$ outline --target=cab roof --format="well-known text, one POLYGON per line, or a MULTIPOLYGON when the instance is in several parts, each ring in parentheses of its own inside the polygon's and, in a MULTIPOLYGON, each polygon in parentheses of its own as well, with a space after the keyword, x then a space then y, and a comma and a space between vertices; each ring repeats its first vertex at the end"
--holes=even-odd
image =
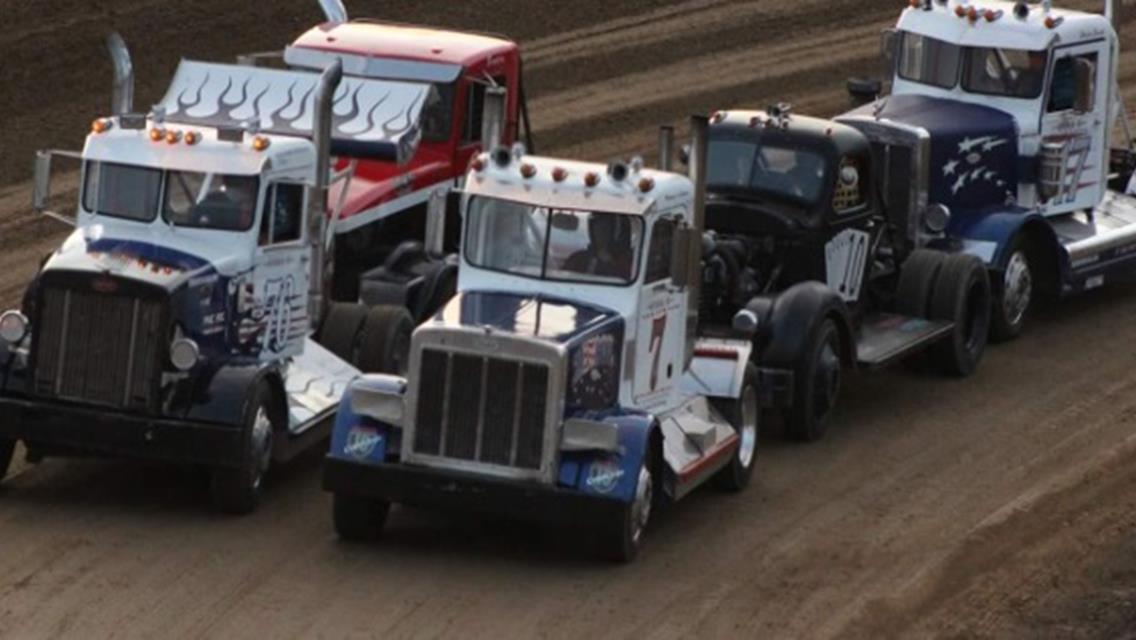
POLYGON ((543 157, 513 155, 508 164, 498 164, 486 152, 475 158, 465 186, 465 193, 509 200, 534 206, 638 215, 649 214, 657 202, 661 208, 673 205, 689 207, 694 193, 692 181, 684 175, 644 168, 628 168, 626 179, 617 180, 610 175, 607 166, 601 164, 543 157), (594 186, 589 186, 589 180, 594 180, 594 186))
POLYGON ((513 52, 518 48, 516 44, 505 39, 487 35, 391 23, 356 20, 346 23, 320 25, 303 34, 293 43, 295 47, 379 57, 468 66, 489 57, 513 52))
POLYGON ((781 117, 771 115, 767 111, 745 110, 718 111, 711 119, 711 133, 727 132, 740 138, 767 139, 781 139, 807 142, 817 147, 830 147, 841 155, 868 152, 868 142, 864 135, 852 127, 835 121, 790 113, 781 117))
POLYGON ((1108 19, 1099 14, 1056 8, 1049 10, 1038 4, 1027 4, 1029 11, 1024 19, 1014 15, 1015 3, 1003 0, 973 0, 966 2, 951 0, 941 4, 938 0, 931 0, 929 7, 907 8, 901 16, 898 25, 900 30, 914 33, 968 47, 998 47, 1011 49, 1041 51, 1046 49, 1055 41, 1070 43, 1108 36, 1114 39, 1115 33, 1108 19), (970 12, 973 7, 975 19, 971 21, 970 12))

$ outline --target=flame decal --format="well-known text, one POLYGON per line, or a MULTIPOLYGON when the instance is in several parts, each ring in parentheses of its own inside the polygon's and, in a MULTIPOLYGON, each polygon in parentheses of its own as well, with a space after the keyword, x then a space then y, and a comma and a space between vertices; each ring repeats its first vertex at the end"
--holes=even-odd
POLYGON ((419 96, 408 108, 403 110, 382 124, 383 132, 387 138, 391 139, 399 137, 412 129, 415 124, 410 113, 414 112, 422 101, 422 96, 419 96), (400 127, 391 126, 394 122, 401 119, 405 123, 400 127))
POLYGON ((186 94, 190 92, 189 86, 178 96, 177 100, 178 112, 185 113, 199 105, 201 103, 203 90, 211 75, 207 72, 200 84, 196 87, 194 100, 192 103, 184 101, 186 94))
POLYGON ((286 109, 292 106, 295 99, 294 92, 299 81, 297 80, 292 83, 287 92, 287 102, 264 117, 268 124, 269 129, 275 124, 277 116, 278 116, 286 109))

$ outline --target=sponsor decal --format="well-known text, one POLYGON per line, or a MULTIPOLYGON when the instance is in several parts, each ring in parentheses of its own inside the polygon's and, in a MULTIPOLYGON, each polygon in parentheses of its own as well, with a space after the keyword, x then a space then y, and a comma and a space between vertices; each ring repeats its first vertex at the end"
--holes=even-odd
POLYGON ((360 460, 365 459, 371 455, 382 441, 383 437, 378 433, 376 429, 368 427, 354 427, 349 431, 344 448, 344 453, 360 460))
POLYGON ((608 494, 615 490, 619 482, 625 474, 625 470, 621 468, 616 458, 608 457, 597 460, 590 465, 585 482, 586 486, 599 493, 608 494))

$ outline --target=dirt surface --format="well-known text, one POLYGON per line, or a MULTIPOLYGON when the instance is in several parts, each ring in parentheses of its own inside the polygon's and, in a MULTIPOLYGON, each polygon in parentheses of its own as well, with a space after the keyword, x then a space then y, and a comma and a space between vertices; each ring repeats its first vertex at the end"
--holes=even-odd
MULTIPOLYGON (((1025 339, 991 350, 977 375, 964 381, 897 371, 853 380, 827 440, 809 447, 766 438, 755 485, 739 497, 701 491, 655 521, 639 563, 620 568, 594 563, 570 533, 515 523, 395 509, 384 542, 368 548, 338 543, 330 529, 330 498, 318 489, 319 451, 274 475, 264 508, 249 519, 224 518, 208 510, 205 477, 196 471, 105 461, 52 460, 19 470, 0 493, 0 636, 425 637, 864 637, 1131 637, 1136 627, 1136 480, 1136 286, 1120 284, 1040 313, 1025 339)), ((843 78, 875 71, 879 32, 903 3, 853 0, 779 2, 730 0, 541 2, 417 0, 413 2, 348 2, 355 14, 507 32, 524 43, 534 119, 542 151, 602 159, 650 150, 655 124, 680 122, 689 112, 791 99, 801 111, 829 114, 844 108, 843 78)), ((291 0, 262 3, 154 0, 48 0, 5 7, 8 27, 0 37, 0 299, 12 302, 60 231, 27 212, 29 159, 38 146, 78 147, 92 117, 108 105, 110 72, 99 39, 112 26, 122 31, 135 52, 141 105, 154 100, 179 56, 223 59, 241 51, 278 48, 319 16, 315 2, 291 0)), ((1136 58, 1125 56, 1121 83, 1132 104, 1136 58)))

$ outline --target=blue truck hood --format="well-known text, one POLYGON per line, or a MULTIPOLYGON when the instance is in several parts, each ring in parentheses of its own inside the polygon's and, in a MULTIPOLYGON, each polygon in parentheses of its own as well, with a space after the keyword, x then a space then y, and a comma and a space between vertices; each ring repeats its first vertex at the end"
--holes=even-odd
POLYGON ((1003 205, 1016 194, 1019 180, 1018 151, 1018 133, 1014 118, 1007 112, 977 104, 919 95, 896 95, 885 99, 879 118, 922 128, 931 135, 931 154, 929 182, 930 202, 943 204, 957 210, 977 209, 1003 205))
POLYGON ((488 328, 498 332, 537 338, 560 344, 566 344, 587 333, 620 318, 616 312, 598 307, 555 298, 499 292, 468 291, 457 294, 438 314, 435 321, 452 326, 488 328))

